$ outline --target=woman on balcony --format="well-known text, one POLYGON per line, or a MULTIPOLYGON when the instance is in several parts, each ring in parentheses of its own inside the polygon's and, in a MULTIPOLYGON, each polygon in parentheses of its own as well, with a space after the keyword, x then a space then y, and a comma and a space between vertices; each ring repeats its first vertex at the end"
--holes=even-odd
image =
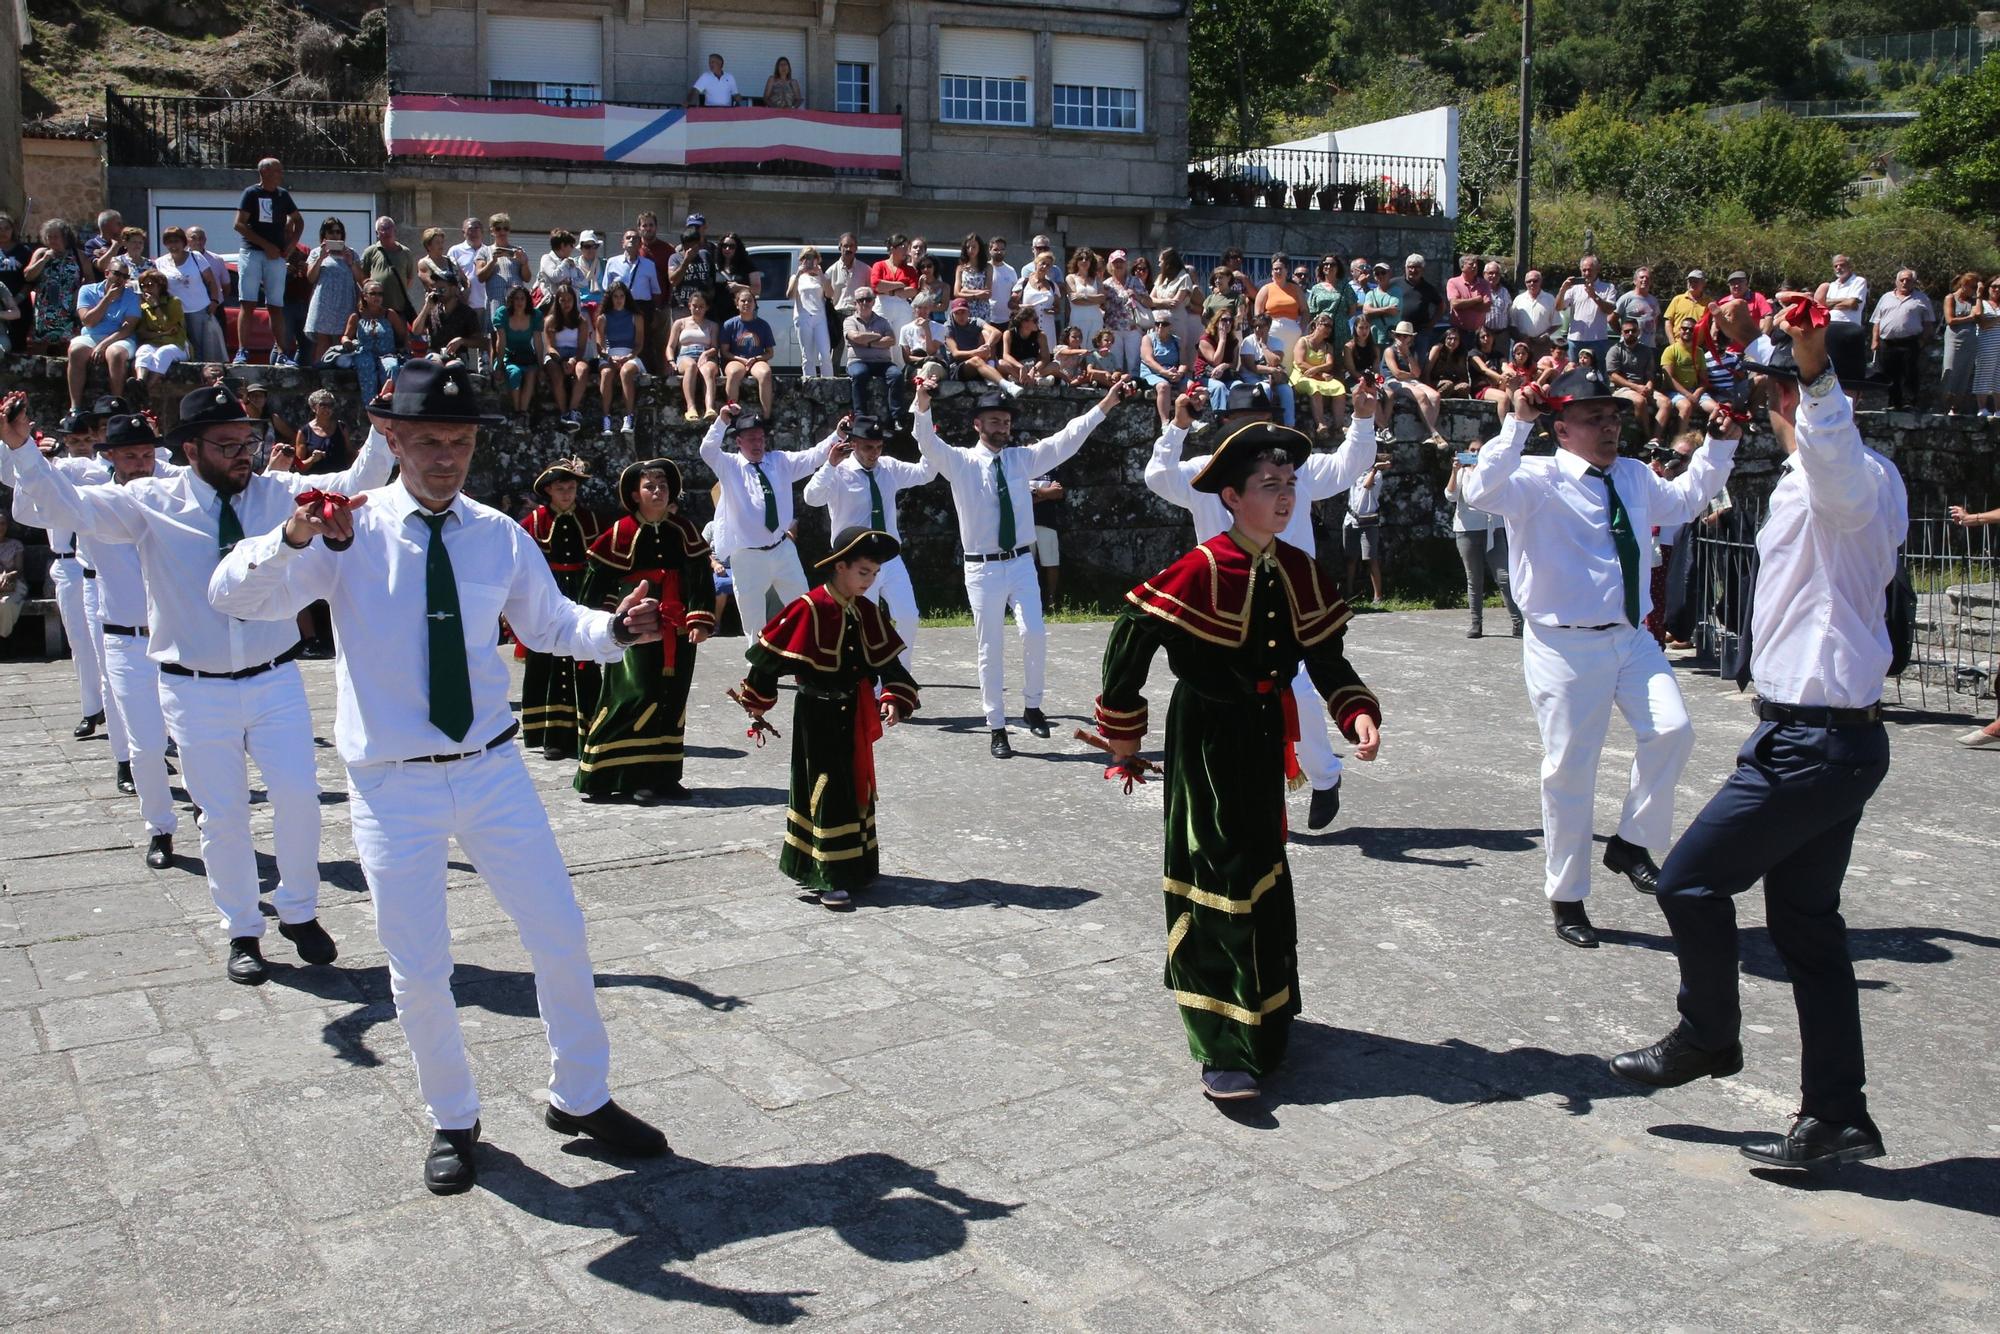
POLYGON ((348 321, 342 333, 342 342, 356 348, 353 363, 362 402, 369 403, 375 399, 384 381, 395 374, 407 349, 409 335, 407 326, 399 313, 387 306, 385 289, 380 282, 368 280, 360 288, 358 308, 348 321))
POLYGON ((567 277, 558 279, 549 290, 545 303, 547 313, 542 322, 543 352, 542 370, 556 411, 566 431, 581 429, 581 408, 596 360, 594 329, 582 309, 574 284, 567 277))
POLYGON ((1080 329, 1086 342, 1091 341, 1103 326, 1105 300, 1102 289, 1103 273, 1098 255, 1087 246, 1077 248, 1071 258, 1066 282, 1070 308, 1068 322, 1080 329))
POLYGON ((610 283, 596 321, 597 344, 605 353, 598 383, 603 412, 602 431, 607 438, 613 434, 614 390, 623 390, 625 409, 621 430, 629 434, 632 430, 637 398, 638 380, 642 367, 637 354, 644 345, 645 317, 634 307, 629 287, 620 279, 610 283))
POLYGON ((83 275, 83 261, 76 230, 64 219, 52 218, 43 224, 40 234, 42 246, 35 251, 22 273, 34 296, 34 318, 25 351, 54 356, 65 356, 71 339, 81 330, 75 306, 83 275))
POLYGON ((359 286, 364 277, 355 254, 347 245, 344 223, 338 217, 327 217, 320 226, 318 243, 306 257, 306 278, 312 285, 312 294, 304 327, 305 333, 312 338, 311 356, 316 363, 324 358, 331 344, 340 337, 356 308, 359 286))
POLYGON ((167 277, 156 269, 148 269, 136 280, 141 302, 141 313, 134 334, 136 346, 134 364, 143 395, 148 394, 151 385, 187 356, 189 343, 186 321, 181 302, 171 294, 167 277))
POLYGON ((505 381, 504 400, 509 415, 525 419, 530 411, 543 358, 540 322, 535 317, 527 287, 518 284, 508 289, 502 306, 496 310, 493 320, 492 355, 497 379, 505 381))
POLYGON ((761 101, 765 107, 775 109, 794 109, 804 105, 802 88, 793 76, 791 63, 788 58, 781 56, 776 60, 772 74, 767 80, 761 101))

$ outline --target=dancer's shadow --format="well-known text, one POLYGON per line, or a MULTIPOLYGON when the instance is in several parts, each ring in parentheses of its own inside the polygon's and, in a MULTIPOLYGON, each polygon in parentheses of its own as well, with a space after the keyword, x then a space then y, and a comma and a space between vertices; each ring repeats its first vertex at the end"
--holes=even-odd
POLYGON ((688 758, 717 759, 740 759, 746 757, 748 752, 742 748, 728 747, 684 746, 684 755, 688 758))
MULTIPOLYGON (((724 1166, 677 1158, 571 1189, 546 1177, 503 1149, 489 1144, 480 1147, 480 1184, 517 1208, 549 1222, 596 1231, 610 1226, 627 1240, 587 1264, 593 1277, 666 1302, 685 1302, 727 1310, 756 1325, 786 1325, 810 1313, 801 1300, 817 1295, 815 1290, 748 1291, 704 1282, 688 1270, 704 1254, 749 1240, 829 1227, 852 1249, 874 1261, 915 1264, 959 1251, 967 1240, 969 1222, 1001 1219, 1020 1207, 979 1198, 940 1182, 936 1173, 884 1153, 853 1154, 830 1162, 774 1166, 724 1166)), ((600 1157, 587 1142, 578 1142, 574 1151, 600 1157)), ((670 1314, 660 1327, 673 1328, 670 1314)))
POLYGON ((1477 857, 1420 856, 1416 853, 1463 849, 1493 853, 1521 853, 1535 849, 1541 832, 1537 829, 1487 829, 1455 827, 1370 827, 1350 826, 1322 834, 1292 832, 1290 842, 1307 846, 1352 846, 1372 860, 1455 869, 1467 868, 1481 864, 1477 857))
POLYGON ((688 807, 735 808, 762 806, 782 806, 786 803, 788 794, 785 789, 770 787, 713 787, 693 789, 686 800, 667 804, 657 808, 665 810, 688 807))
MULTIPOLYGON (((356 992, 371 1003, 326 1023, 321 1038, 343 1062, 362 1068, 380 1066, 381 1060, 366 1040, 374 1028, 394 1021, 387 967, 341 968, 295 967, 271 961, 271 982, 331 1001, 352 1001, 356 992)), ((458 1005, 513 1018, 533 1018, 540 1015, 532 971, 498 970, 463 962, 454 964, 452 984, 458 1005)), ((654 975, 597 974, 594 982, 599 989, 639 988, 694 1000, 708 1009, 727 1012, 749 1004, 740 997, 712 993, 693 982, 654 975)))
MULTIPOLYGON (((1877 1200, 1922 1202, 1990 1217, 2000 1217, 2000 1157, 1956 1157, 1908 1167, 1884 1167, 1871 1162, 1844 1164, 1834 1171, 1814 1172, 1758 1167, 1749 1169, 1754 1177, 1796 1190, 1850 1193, 1877 1200)), ((1673 1122, 1649 1128, 1650 1135, 1681 1142, 1739 1147, 1754 1139, 1768 1137, 1768 1132, 1732 1131, 1673 1122)))
POLYGON ((1041 911, 1059 911, 1080 907, 1101 897, 1096 891, 1066 886, 1020 884, 982 878, 950 882, 903 876, 883 876, 870 886, 861 901, 868 907, 910 906, 945 910, 999 906, 1041 911))
MULTIPOLYGON (((1948 928, 1920 927, 1849 927, 1847 934, 1850 956, 1857 965, 1876 960, 1912 964, 1942 964, 1958 957, 1951 944, 2000 949, 2000 938, 1948 928)), ((1743 974, 1763 980, 1778 982, 1790 981, 1782 960, 1765 926, 1750 926, 1739 931, 1739 957, 1743 974)), ((1601 927, 1597 931, 1603 942, 1663 952, 1673 952, 1673 942, 1670 934, 1601 927)), ((1884 989, 1892 985, 1884 979, 1857 977, 1857 986, 1862 989, 1884 989)))

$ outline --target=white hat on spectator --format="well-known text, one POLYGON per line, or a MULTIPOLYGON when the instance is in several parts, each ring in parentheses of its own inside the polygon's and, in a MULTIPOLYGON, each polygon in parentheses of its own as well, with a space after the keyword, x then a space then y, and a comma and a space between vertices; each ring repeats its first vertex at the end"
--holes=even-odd
POLYGON ((1173 311, 1165 309, 1156 309, 1153 314, 1153 323, 1158 324, 1172 324, 1174 319, 1173 311))
POLYGON ((603 241, 602 235, 594 229, 585 229, 581 234, 579 240, 580 245, 602 245, 603 241))

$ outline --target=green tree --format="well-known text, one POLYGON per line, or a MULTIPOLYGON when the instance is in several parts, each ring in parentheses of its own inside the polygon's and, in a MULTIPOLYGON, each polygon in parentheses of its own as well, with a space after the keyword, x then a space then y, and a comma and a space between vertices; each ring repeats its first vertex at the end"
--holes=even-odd
POLYGON ((1847 142, 1840 131, 1822 121, 1804 121, 1782 113, 1771 112, 1731 123, 1724 131, 1717 166, 1730 194, 1756 222, 1769 222, 1784 215, 1821 219, 1841 211, 1844 187, 1850 176, 1847 142))
POLYGON ((1917 117, 1903 135, 1903 156, 1912 166, 1929 171, 1925 178, 1912 184, 1907 192, 1913 203, 1926 204, 1966 217, 2000 221, 2000 60, 1987 60, 1972 74, 1950 78, 1936 85, 1919 99, 1917 117))
POLYGON ((1331 0, 1303 0, 1295 4, 1265 5, 1243 0, 1196 0, 1189 17, 1190 67, 1189 96, 1190 136, 1196 143, 1223 139, 1246 145, 1259 143, 1267 120, 1296 101, 1299 86, 1320 64, 1328 48, 1336 16, 1331 0))

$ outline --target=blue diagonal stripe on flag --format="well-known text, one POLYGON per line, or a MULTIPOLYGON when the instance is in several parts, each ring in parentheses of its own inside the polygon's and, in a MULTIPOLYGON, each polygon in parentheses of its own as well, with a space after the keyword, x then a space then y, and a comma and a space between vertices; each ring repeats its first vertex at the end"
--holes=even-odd
POLYGON ((685 108, 673 108, 667 110, 639 130, 618 143, 607 147, 604 154, 606 161, 620 160, 683 118, 685 108))

